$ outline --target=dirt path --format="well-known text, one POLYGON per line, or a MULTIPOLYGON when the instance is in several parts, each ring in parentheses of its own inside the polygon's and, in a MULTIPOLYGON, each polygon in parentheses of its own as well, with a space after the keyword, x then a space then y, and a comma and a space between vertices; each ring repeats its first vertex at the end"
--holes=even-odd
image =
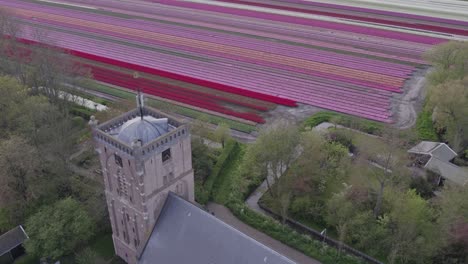
POLYGON ((213 203, 209 203, 207 206, 207 211, 214 213, 215 216, 224 222, 254 239, 259 242, 267 246, 277 252, 283 255, 299 264, 320 264, 320 262, 307 256, 296 250, 286 245, 253 228, 242 222, 238 219, 225 207, 221 205, 213 203))
POLYGON ((417 72, 414 77, 407 82, 404 88, 403 88, 406 92, 401 95, 397 96, 393 99, 394 103, 395 122, 395 126, 400 129, 408 129, 415 125, 417 118, 417 110, 422 107, 423 102, 425 97, 425 92, 426 76, 429 70, 422 70, 417 72))

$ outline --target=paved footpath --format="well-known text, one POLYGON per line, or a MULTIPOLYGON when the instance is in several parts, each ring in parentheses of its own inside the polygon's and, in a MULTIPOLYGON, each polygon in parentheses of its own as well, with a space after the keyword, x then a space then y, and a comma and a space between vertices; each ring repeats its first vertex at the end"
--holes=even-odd
POLYGON ((311 258, 296 250, 292 248, 249 226, 238 219, 225 207, 221 205, 213 203, 209 203, 206 208, 209 212, 213 212, 216 217, 252 238, 276 251, 299 264, 320 264, 320 262, 311 258))

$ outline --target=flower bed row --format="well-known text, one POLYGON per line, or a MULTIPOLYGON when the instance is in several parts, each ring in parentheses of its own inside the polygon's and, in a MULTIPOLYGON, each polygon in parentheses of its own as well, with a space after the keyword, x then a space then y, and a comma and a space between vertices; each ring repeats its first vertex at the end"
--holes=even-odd
MULTIPOLYGON (((80 5, 87 5, 90 9, 76 8, 45 3, 0 0, 0 4, 10 9, 24 25, 21 37, 27 41, 36 42, 35 28, 39 27, 44 30, 48 43, 60 48, 96 67, 94 76, 102 81, 130 88, 135 87, 135 80, 129 78, 135 70, 146 75, 138 81, 150 93, 225 114, 261 121, 260 113, 270 109, 261 104, 256 104, 259 100, 293 107, 298 102, 378 121, 392 122, 391 101, 393 94, 402 92, 406 79, 411 78, 417 67, 424 66, 421 55, 435 44, 442 43, 443 39, 379 29, 228 7, 180 1, 159 1, 159 4, 133 5, 128 2, 97 0, 80 0, 80 5), (113 79, 108 75, 118 72, 119 80, 113 79), (255 98, 244 102, 242 98, 255 98)), ((290 7, 302 5, 304 10, 311 9, 306 4, 292 3, 290 7)), ((255 5, 263 1, 251 0, 241 0, 255 5)))
MULTIPOLYGON (((315 9, 308 9, 308 3, 302 3, 306 6, 300 8, 268 3, 259 3, 254 1, 234 0, 221 0, 225 2, 241 4, 246 4, 254 6, 262 7, 279 9, 284 10, 304 13, 324 16, 328 16, 346 19, 370 22, 375 23, 415 29, 439 32, 446 34, 455 34, 464 36, 468 36, 468 30, 464 29, 455 28, 447 26, 443 26, 431 24, 430 21, 423 23, 407 22, 399 20, 394 20, 390 18, 377 18, 369 16, 367 11, 365 15, 359 15, 346 13, 342 13, 330 11, 319 11, 315 9)), ((347 7, 342 6, 341 10, 345 9, 347 11, 347 7)))

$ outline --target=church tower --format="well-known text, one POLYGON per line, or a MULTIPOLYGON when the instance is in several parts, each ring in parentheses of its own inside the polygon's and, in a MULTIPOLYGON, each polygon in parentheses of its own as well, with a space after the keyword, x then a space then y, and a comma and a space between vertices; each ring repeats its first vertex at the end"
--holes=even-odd
POLYGON ((138 253, 150 234, 164 204, 168 193, 172 191, 190 202, 194 202, 194 180, 191 155, 191 144, 188 126, 171 116, 149 107, 144 107, 142 97, 138 94, 137 99, 139 107, 98 126, 94 120, 91 124, 96 147, 101 163, 105 186, 106 197, 113 234, 113 240, 116 254, 130 264, 138 263, 138 253))

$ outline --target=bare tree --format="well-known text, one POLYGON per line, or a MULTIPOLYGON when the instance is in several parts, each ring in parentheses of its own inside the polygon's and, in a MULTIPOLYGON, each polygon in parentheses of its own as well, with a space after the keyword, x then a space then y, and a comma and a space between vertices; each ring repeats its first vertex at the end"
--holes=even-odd
POLYGON ((405 163, 407 153, 401 150, 403 142, 398 130, 388 125, 384 130, 385 131, 382 137, 382 141, 374 140, 361 143, 363 144, 359 146, 358 145, 361 162, 365 163, 368 169, 368 174, 372 181, 376 181, 377 185, 376 192, 377 195, 376 202, 373 212, 375 217, 380 216, 385 188, 390 184, 395 185, 404 182, 405 176, 409 176, 409 172, 405 163))

